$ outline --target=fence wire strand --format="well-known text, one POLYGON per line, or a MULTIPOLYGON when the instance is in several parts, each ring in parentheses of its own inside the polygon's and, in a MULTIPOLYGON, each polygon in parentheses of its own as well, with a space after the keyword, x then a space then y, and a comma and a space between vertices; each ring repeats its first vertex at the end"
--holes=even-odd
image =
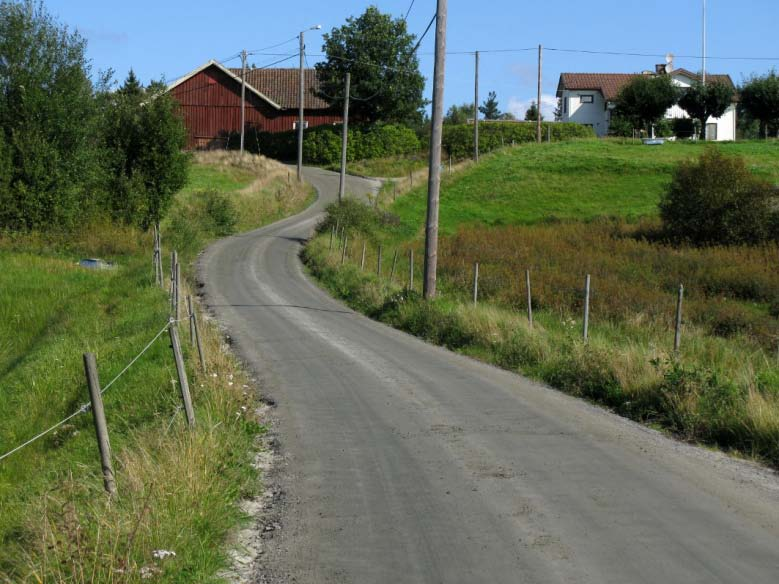
MULTIPOLYGON (((77 410, 62 420, 30 439, 4 454, 0 455, 0 462, 40 439, 68 422, 72 419, 80 415, 85 413, 91 409, 91 404, 87 403, 78 408, 77 410)), ((154 337, 128 365, 103 388, 101 390, 102 395, 121 378, 153 345, 169 328, 173 323, 181 321, 174 321, 172 318, 154 337)))

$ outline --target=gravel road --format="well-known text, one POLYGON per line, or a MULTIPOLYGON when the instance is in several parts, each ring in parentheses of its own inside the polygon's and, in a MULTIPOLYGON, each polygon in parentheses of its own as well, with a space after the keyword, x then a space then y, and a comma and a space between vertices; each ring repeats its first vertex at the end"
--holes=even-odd
MULTIPOLYGON (((336 197, 338 178, 334 173, 308 168, 305 176, 320 192, 320 200, 303 214, 251 233, 219 241, 207 250, 199 264, 206 302, 229 334, 238 353, 261 381, 266 395, 275 402, 273 431, 278 438, 282 460, 273 486, 283 492, 276 528, 266 541, 256 577, 257 582, 339 583, 708 583, 779 583, 779 480, 773 471, 680 443, 532 381, 427 344, 358 315, 317 288, 305 276, 298 255, 325 204, 336 197)), ((349 184, 350 192, 364 196, 375 184, 355 177, 349 184)))

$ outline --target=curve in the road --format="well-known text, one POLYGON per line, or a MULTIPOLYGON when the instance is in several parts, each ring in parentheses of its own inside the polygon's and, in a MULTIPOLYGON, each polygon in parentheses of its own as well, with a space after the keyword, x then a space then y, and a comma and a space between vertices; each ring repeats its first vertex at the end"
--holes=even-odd
MULTIPOLYGON (((287 501, 281 524, 261 562, 265 576, 303 583, 514 583, 777 583, 779 577, 779 483, 773 472, 683 444, 524 378, 429 345, 356 314, 314 286, 304 274, 298 254, 324 207, 337 193, 338 177, 334 173, 308 168, 305 176, 319 191, 320 200, 303 214, 248 234, 220 241, 206 251, 199 267, 207 303, 230 334, 242 359, 264 380, 264 390, 277 404, 275 427, 287 464, 281 478, 287 501)), ((360 196, 376 187, 371 181, 349 178, 349 190, 360 196)))

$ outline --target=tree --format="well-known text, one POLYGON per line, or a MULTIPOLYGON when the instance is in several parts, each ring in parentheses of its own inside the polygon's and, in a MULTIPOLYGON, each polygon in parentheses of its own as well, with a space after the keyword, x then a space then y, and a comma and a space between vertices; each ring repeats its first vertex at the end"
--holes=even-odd
POLYGON ((406 21, 401 18, 393 19, 391 15, 382 13, 374 6, 370 6, 361 16, 348 18, 346 24, 323 35, 324 39, 323 50, 327 57, 325 61, 316 65, 320 80, 319 95, 333 107, 341 110, 343 103, 344 79, 347 71, 351 73, 351 112, 354 119, 368 123, 382 122, 391 123, 420 123, 423 117, 425 80, 419 71, 419 61, 414 51, 416 37, 407 31, 406 21))
POLYGON ((616 106, 613 113, 617 117, 628 121, 636 128, 651 130, 651 126, 657 123, 678 100, 678 88, 674 85, 670 76, 666 75, 639 75, 627 84, 620 92, 616 100, 616 106))
POLYGON ((469 120, 473 118, 474 110, 472 102, 471 104, 453 105, 449 108, 444 118, 444 124, 466 124, 469 120))
POLYGON ((760 134, 767 137, 770 129, 776 129, 779 124, 779 77, 774 70, 763 77, 752 77, 741 89, 741 102, 742 106, 750 116, 760 122, 760 134))
POLYGON ((698 121, 704 140, 706 124, 709 118, 720 118, 731 105, 735 93, 732 87, 724 83, 714 81, 706 84, 696 82, 683 92, 679 100, 679 106, 686 111, 691 118, 698 121))
POLYGON ((515 115, 513 113, 509 112, 502 112, 499 117, 498 119, 502 121, 516 121, 517 119, 515 115))
POLYGON ((479 107, 479 111, 483 114, 485 120, 500 120, 501 112, 498 106, 498 102, 496 92, 492 91, 488 93, 488 98, 484 101, 483 105, 479 107))
POLYGON ((726 156, 713 146, 703 154, 698 161, 683 161, 675 170, 671 184, 661 201, 659 207, 665 230, 672 239, 702 245, 757 244, 775 236, 772 232, 776 214, 774 210, 777 193, 771 184, 753 175, 743 158, 726 156))
MULTIPOLYGON (((538 105, 537 105, 536 101, 532 101, 530 106, 525 114, 525 121, 538 121, 539 111, 538 105)), ((543 115, 541 115, 541 119, 543 122, 543 115)))
POLYGON ((57 22, 40 3, 29 0, 22 2, 0 2, 0 137, 5 188, 0 189, 0 226, 12 229, 33 229, 55 226, 67 227, 82 219, 94 205, 102 178, 97 133, 98 117, 84 39, 57 22))
POLYGON ((146 229, 161 219, 168 210, 175 193, 183 187, 187 176, 188 155, 182 151, 186 143, 186 131, 182 119, 177 115, 174 100, 164 90, 164 85, 155 82, 146 91, 131 71, 121 88, 114 93, 105 95, 104 135, 110 176, 106 207, 115 219, 146 229))

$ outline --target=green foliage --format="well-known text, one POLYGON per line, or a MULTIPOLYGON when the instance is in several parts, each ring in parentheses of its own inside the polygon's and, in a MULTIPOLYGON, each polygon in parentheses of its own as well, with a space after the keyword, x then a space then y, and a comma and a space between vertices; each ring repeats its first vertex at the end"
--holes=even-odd
MULTIPOLYGON (((538 121, 539 111, 538 104, 534 101, 532 101, 530 106, 525 113, 524 119, 527 121, 538 121)), ((543 114, 541 118, 543 121, 543 114)))
POLYGON ((132 71, 123 85, 117 92, 103 96, 105 103, 104 126, 103 130, 109 170, 108 207, 114 218, 144 228, 160 221, 170 207, 174 194, 184 186, 188 165, 188 155, 183 152, 186 141, 186 131, 182 119, 176 114, 174 100, 166 93, 144 90, 132 71))
POLYGON ((492 91, 488 93, 488 97, 479 108, 479 110, 486 120, 499 120, 502 114, 499 108, 496 92, 492 91))
POLYGON ((708 118, 720 118, 732 104, 734 93, 733 88, 725 83, 717 82, 710 82, 706 84, 695 82, 692 86, 684 90, 679 100, 679 105, 692 118, 699 121, 701 128, 705 128, 708 118))
POLYGON ((773 203, 777 193, 770 184, 754 176, 741 157, 727 156, 713 148, 704 153, 699 160, 682 162, 674 173, 673 180, 659 207, 665 230, 670 237, 679 241, 688 241, 697 245, 757 244, 777 235, 770 232, 773 203))
POLYGON ((760 121, 760 136, 767 136, 770 129, 776 130, 779 126, 779 76, 774 70, 762 77, 753 77, 742 87, 740 93, 741 105, 752 118, 760 121))
POLYGON ((448 110, 444 118, 443 123, 446 124, 456 125, 465 124, 474 117, 474 107, 472 103, 468 104, 455 105, 452 105, 448 110))
MULTIPOLYGON (((370 126, 350 126, 347 150, 347 161, 365 160, 416 153, 420 150, 421 145, 414 131, 404 126, 388 124, 378 124, 370 126)), ((330 126, 320 126, 304 132, 304 159, 307 163, 325 165, 340 165, 341 153, 342 127, 330 126)), ((249 148, 258 143, 263 155, 282 160, 294 159, 297 151, 297 137, 295 131, 282 133, 259 133, 256 138, 250 137, 246 142, 249 148)))
POLYGON ((609 124, 609 128, 608 132, 610 136, 621 137, 634 137, 635 128, 631 120, 614 112, 612 112, 611 118, 609 124))
MULTIPOLYGON (((517 144, 535 142, 536 138, 536 124, 490 122, 480 125, 479 142, 481 152, 488 152, 509 145, 513 142, 517 144)), ((442 142, 446 151, 456 159, 469 158, 473 153, 474 134, 472 125, 445 125, 442 142)), ((581 138, 591 138, 595 136, 592 129, 582 125, 573 123, 545 123, 542 129, 542 134, 545 138, 549 129, 553 141, 560 141, 581 138)))
POLYGON ((346 72, 351 72, 352 93, 351 111, 355 119, 368 123, 380 122, 393 123, 403 123, 421 120, 425 102, 423 94, 425 81, 419 70, 419 63, 414 49, 416 37, 408 32, 405 18, 393 19, 391 15, 380 12, 376 6, 369 6, 361 16, 348 18, 346 24, 323 35, 323 51, 327 56, 325 61, 316 65, 321 81, 321 97, 333 106, 340 109, 343 103, 343 86, 346 72))
POLYGON ((100 154, 96 141, 97 115, 84 40, 79 34, 59 25, 40 3, 28 0, 21 2, 0 2, 0 78, 4 87, 0 98, 0 128, 2 151, 3 188, 0 192, 0 226, 12 229, 29 229, 53 226, 71 227, 94 209, 96 191, 101 179, 100 154))
POLYGON ((615 115, 631 122, 634 128, 646 129, 647 133, 651 130, 651 126, 663 118, 667 110, 677 102, 679 97, 678 88, 674 85, 670 76, 664 75, 638 75, 620 91, 616 101, 615 115))
POLYGON ((234 233, 239 219, 237 210, 231 198, 227 195, 218 191, 205 191, 199 195, 200 200, 204 208, 205 214, 212 226, 213 233, 217 236, 222 237, 230 235, 234 233))
POLYGON ((107 212, 116 220, 145 227, 161 219, 186 178, 187 158, 181 151, 185 143, 184 123, 175 115, 173 101, 160 91, 145 91, 132 71, 124 86, 112 94, 108 89, 109 77, 104 77, 95 88, 91 82, 85 40, 54 20, 41 3, 27 2, 0 2, 0 73, 5 89, 0 98, 0 226, 10 230, 69 229, 107 212))

